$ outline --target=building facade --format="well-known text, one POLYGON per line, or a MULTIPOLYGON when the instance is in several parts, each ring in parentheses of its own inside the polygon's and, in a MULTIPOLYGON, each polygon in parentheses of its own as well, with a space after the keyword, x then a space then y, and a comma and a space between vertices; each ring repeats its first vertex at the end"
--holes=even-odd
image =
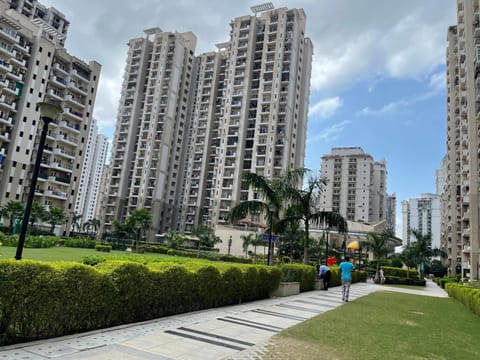
POLYGON ((111 162, 111 174, 107 180, 108 184, 105 217, 107 230, 114 219, 123 219, 137 209, 144 208, 150 210, 153 219, 152 233, 160 233, 176 227, 183 191, 183 172, 186 155, 194 61, 196 38, 193 33, 164 32, 158 28, 145 30, 146 37, 130 40, 125 72, 113 144, 111 162))
POLYGON ((408 245, 416 241, 415 237, 411 234, 411 230, 417 230, 423 235, 430 234, 432 241, 431 245, 432 249, 440 249, 441 243, 440 239, 441 231, 441 197, 436 194, 425 193, 419 198, 411 199, 402 201, 402 222, 403 220, 402 237, 404 246, 408 245))
POLYGON ((230 24, 230 40, 217 45, 218 51, 193 56, 196 39, 192 33, 170 33, 155 29, 147 30, 145 39, 131 39, 112 154, 112 173, 109 180, 106 225, 114 219, 122 219, 137 208, 150 208, 155 223, 150 236, 171 229, 189 232, 199 225, 211 226, 226 223, 230 209, 242 201, 256 197, 252 190, 242 187, 242 175, 245 170, 272 178, 291 168, 303 167, 304 159, 311 69, 312 43, 305 35, 305 15, 303 10, 282 8, 277 9, 271 8, 233 19, 230 24))
POLYGON ((464 278, 473 279, 479 279, 479 251, 480 247, 479 232, 479 187, 480 183, 479 162, 479 136, 478 129, 480 122, 480 6, 479 0, 457 0, 457 24, 448 28, 447 36, 448 44, 446 54, 447 108, 447 144, 445 184, 444 188, 443 219, 445 229, 442 235, 442 246, 447 252, 447 264, 451 273, 460 273, 464 278))
POLYGON ((107 156, 108 144, 108 140, 106 136, 98 133, 98 127, 95 119, 93 119, 91 124, 85 152, 84 165, 81 174, 78 191, 79 195, 76 200, 74 210, 75 214, 81 215, 80 224, 84 224, 89 220, 96 218, 96 208, 99 203, 99 199, 102 175, 104 169, 107 156))
POLYGON ((320 201, 318 205, 320 210, 337 212, 350 221, 369 223, 375 223, 386 219, 386 182, 387 172, 385 160, 375 162, 371 155, 367 154, 359 147, 345 147, 341 148, 332 148, 331 154, 322 156, 321 175, 328 182, 320 196, 320 201))
MULTIPOLYGON (((36 156, 42 125, 36 103, 44 101, 57 101, 62 107, 64 112, 49 126, 34 201, 46 206, 47 210, 53 206, 62 208, 66 214, 72 211, 77 198, 86 147, 86 139, 88 138, 101 66, 94 61, 86 63, 67 52, 63 46, 68 22, 62 18, 57 28, 42 20, 37 22, 38 16, 25 16, 23 11, 16 11, 34 4, 34 9, 45 9, 36 2, 0 1, 0 152, 3 158, 0 173, 0 205, 4 205, 12 200, 25 202, 27 198, 31 176, 36 156)), ((57 10, 49 9, 49 14, 61 15, 57 10)), ((55 21, 51 15, 49 22, 55 21)))
POLYGON ((387 231, 388 231, 395 236, 396 232, 396 208, 397 202, 395 193, 394 193, 390 195, 387 194, 386 199, 385 218, 386 222, 386 227, 387 231))

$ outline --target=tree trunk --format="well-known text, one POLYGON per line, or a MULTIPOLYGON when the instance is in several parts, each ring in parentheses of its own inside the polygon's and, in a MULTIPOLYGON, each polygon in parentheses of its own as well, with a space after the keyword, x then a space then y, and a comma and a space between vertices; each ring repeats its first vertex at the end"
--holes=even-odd
POLYGON ((304 248, 303 263, 306 264, 308 264, 309 258, 309 249, 308 251, 309 243, 309 228, 308 221, 305 221, 305 231, 304 248))

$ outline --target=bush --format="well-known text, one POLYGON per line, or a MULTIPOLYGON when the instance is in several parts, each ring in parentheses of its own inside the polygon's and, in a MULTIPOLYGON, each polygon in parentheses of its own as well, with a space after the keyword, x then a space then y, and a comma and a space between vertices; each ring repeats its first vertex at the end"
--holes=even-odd
POLYGON ((76 248, 88 248, 92 249, 96 248, 96 241, 91 239, 85 238, 69 238, 65 239, 61 239, 59 242, 59 245, 67 247, 76 248))
POLYGON ((314 266, 298 264, 284 264, 280 266, 282 274, 281 282, 290 282, 295 281, 300 283, 300 290, 301 292, 313 290, 314 282, 317 278, 316 269, 314 266))
POLYGON ((385 283, 386 284, 392 284, 411 285, 422 286, 426 286, 426 279, 410 278, 394 276, 386 276, 385 283))
MULTIPOLYGON (((24 248, 49 248, 55 246, 58 240, 58 238, 54 236, 26 236, 24 244, 24 248)), ((5 246, 18 247, 18 241, 19 235, 12 235, 5 238, 3 242, 5 246)))
POLYGON ((107 259, 104 257, 92 255, 93 256, 87 256, 83 257, 82 262, 83 264, 87 265, 94 266, 98 264, 106 261, 107 259))
POLYGON ((406 277, 418 279, 419 278, 419 274, 417 270, 413 269, 408 269, 410 270, 404 269, 400 269, 400 268, 384 266, 383 268, 385 277, 395 277, 404 278, 402 277, 408 278, 406 277), (408 277, 407 274, 407 270, 408 272, 408 277))
POLYGON ((82 264, 64 262, 50 263, 44 262, 5 260, 0 261, 0 342, 0 346, 14 343, 59 336, 132 322, 143 321, 165 316, 217 306, 229 305, 268 297, 270 292, 277 288, 280 281, 281 272, 277 267, 251 265, 190 263, 185 266, 171 263, 152 263, 147 265, 126 261, 105 261, 98 257, 87 260, 87 262, 96 263, 95 267, 82 264))
POLYGON ((107 244, 96 244, 95 247, 96 251, 105 252, 110 252, 112 250, 112 246, 107 244))
POLYGON ((445 288, 449 296, 457 300, 463 304, 471 311, 475 314, 480 317, 480 289, 478 288, 472 287, 466 284, 461 284, 450 282, 445 284, 445 288))

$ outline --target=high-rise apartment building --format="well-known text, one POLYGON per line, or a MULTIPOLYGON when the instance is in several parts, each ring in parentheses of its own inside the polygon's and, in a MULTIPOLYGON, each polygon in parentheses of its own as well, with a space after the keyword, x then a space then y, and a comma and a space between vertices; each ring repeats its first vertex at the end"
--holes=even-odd
POLYGON ((254 14, 236 18, 231 21, 230 41, 216 45, 219 50, 194 57, 195 37, 190 33, 179 34, 148 30, 146 38, 131 40, 113 149, 107 220, 124 217, 137 208, 151 208, 154 221, 153 232, 163 232, 171 228, 188 231, 201 224, 212 226, 226 222, 229 210, 243 200, 252 199, 257 195, 251 190, 242 187, 242 175, 245 170, 271 178, 291 168, 303 167, 304 162, 312 51, 312 43, 305 35, 305 15, 303 10, 282 8, 276 9, 269 5, 263 8, 253 7, 254 14))
POLYGON ((387 194, 386 199, 385 215, 386 225, 386 229, 394 235, 396 234, 396 205, 397 203, 396 198, 396 194, 394 193, 390 195, 387 194))
MULTIPOLYGON (((62 46, 68 24, 64 18, 59 20, 52 15, 47 19, 54 24, 58 24, 58 28, 44 21, 37 21, 40 9, 46 9, 35 1, 0 1, 0 152, 2 156, 2 166, 0 170, 0 205, 4 205, 12 200, 25 201, 28 193, 32 171, 36 156, 41 129, 40 114, 36 106, 38 102, 53 100, 60 103, 64 111, 54 122, 49 125, 34 201, 49 207, 54 206, 64 209, 66 214, 72 211, 77 198, 84 158, 101 66, 93 61, 88 64, 68 53, 62 46), (36 15, 25 17, 25 10, 33 3, 36 15)), ((58 17, 62 14, 50 8, 47 12, 58 17)))
POLYGON ((152 232, 157 233, 176 227, 183 191, 184 164, 186 159, 188 127, 190 108, 196 38, 193 33, 164 32, 158 28, 145 30, 146 37, 130 40, 126 66, 113 144, 111 163, 111 173, 108 180, 108 198, 106 202, 105 221, 108 228, 113 219, 122 219, 137 209, 142 208, 150 210, 153 218, 152 232))
POLYGON ((440 249, 441 219, 440 207, 441 201, 440 195, 426 193, 421 195, 421 197, 402 201, 402 217, 403 225, 402 232, 403 246, 408 245, 416 241, 416 238, 411 234, 411 230, 417 230, 423 235, 430 234, 432 241, 431 245, 432 249, 440 249))
POLYGON ((451 273, 460 272, 464 278, 479 279, 480 256, 479 221, 479 188, 480 184, 479 161, 479 136, 478 130, 480 123, 480 53, 480 4, 478 0, 457 0, 457 25, 449 27, 447 35, 448 44, 446 53, 447 93, 447 135, 446 174, 444 191, 443 216, 443 221, 446 225, 442 240, 442 245, 447 252, 449 266, 451 273))
POLYGON ((81 225, 85 223, 89 220, 96 218, 96 212, 101 184, 101 180, 107 156, 108 140, 106 136, 98 133, 98 127, 93 117, 87 141, 83 168, 81 174, 78 190, 79 195, 77 197, 74 209, 74 212, 82 216, 80 221, 81 225))
POLYGON ((320 201, 318 205, 320 210, 338 212, 348 220, 358 222, 375 223, 386 219, 386 180, 387 172, 385 160, 375 162, 371 155, 365 153, 361 147, 340 147, 331 149, 331 154, 322 156, 321 177, 328 180, 324 190, 320 195, 320 201))

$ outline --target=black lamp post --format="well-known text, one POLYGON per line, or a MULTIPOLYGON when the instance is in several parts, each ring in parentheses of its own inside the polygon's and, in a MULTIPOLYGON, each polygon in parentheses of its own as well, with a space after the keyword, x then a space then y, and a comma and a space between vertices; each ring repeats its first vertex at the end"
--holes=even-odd
POLYGON ((328 254, 328 246, 329 236, 329 232, 328 230, 324 233, 325 237, 325 264, 327 264, 328 254))
POLYGON ((40 111, 40 116, 43 122, 43 126, 40 139, 38 146, 37 155, 32 175, 30 187, 21 227, 19 237, 15 258, 17 260, 21 260, 27 230, 37 182, 40 167, 49 123, 52 122, 59 113, 63 112, 62 108, 57 104, 42 102, 36 104, 40 111))

